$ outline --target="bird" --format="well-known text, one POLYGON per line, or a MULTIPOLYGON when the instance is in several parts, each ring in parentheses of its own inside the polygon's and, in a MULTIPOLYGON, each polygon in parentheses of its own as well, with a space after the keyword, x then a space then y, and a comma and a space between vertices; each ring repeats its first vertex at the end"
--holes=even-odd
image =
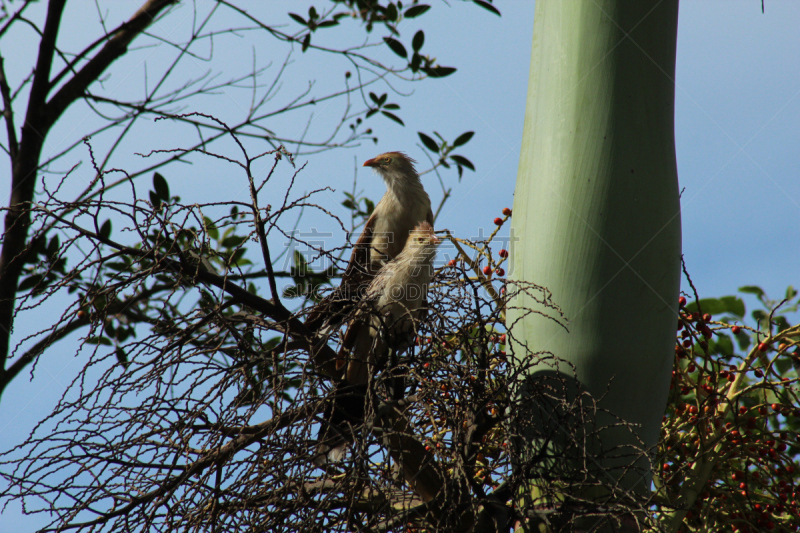
POLYGON ((433 263, 440 240, 429 222, 423 221, 412 230, 403 249, 395 259, 385 264, 371 281, 363 298, 351 313, 336 362, 337 370, 342 371, 343 378, 335 387, 323 414, 324 421, 320 429, 315 463, 319 466, 341 459, 350 428, 363 422, 366 398, 370 379, 385 361, 390 351, 397 353, 409 347, 414 340, 419 318, 425 303, 429 285, 434 273, 433 263))
POLYGON ((306 317, 305 325, 311 331, 324 334, 342 323, 352 308, 362 297, 371 281, 384 265, 398 256, 407 242, 408 235, 420 223, 425 221, 433 227, 434 219, 430 199, 422 184, 413 159, 401 152, 394 151, 382 154, 364 162, 363 166, 373 168, 384 180, 387 190, 372 212, 355 244, 339 287, 311 309, 306 317))

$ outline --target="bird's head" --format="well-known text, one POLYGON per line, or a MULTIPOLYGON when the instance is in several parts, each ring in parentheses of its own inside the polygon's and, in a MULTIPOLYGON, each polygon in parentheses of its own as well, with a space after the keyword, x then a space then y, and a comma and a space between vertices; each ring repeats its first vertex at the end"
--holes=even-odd
POLYGON ((433 266, 433 262, 436 255, 436 250, 441 241, 434 233, 432 225, 425 220, 416 226, 410 233, 403 250, 397 258, 399 264, 407 264, 411 270, 412 276, 418 277, 421 276, 429 280, 433 275, 434 271, 433 266))
POLYGON ((415 161, 406 155, 400 152, 387 152, 364 162, 363 166, 371 167, 386 180, 388 184, 397 183, 401 183, 409 181, 418 181, 419 177, 414 167, 415 161))
POLYGON ((441 241, 434 233, 433 227, 428 221, 423 221, 416 226, 409 234, 408 240, 406 244, 406 248, 433 250, 439 245, 441 241))

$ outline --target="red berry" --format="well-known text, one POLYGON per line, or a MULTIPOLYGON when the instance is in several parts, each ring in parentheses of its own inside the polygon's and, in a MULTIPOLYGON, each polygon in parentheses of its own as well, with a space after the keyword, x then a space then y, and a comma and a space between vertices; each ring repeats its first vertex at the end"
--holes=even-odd
POLYGON ((505 275, 505 272, 503 268, 497 268, 496 271, 495 271, 498 276, 502 276, 501 277, 505 275))
POLYGON ((500 226, 503 224, 503 220, 500 218, 498 217, 494 219, 494 223, 499 226, 500 226))
POLYGON ((504 209, 503 207, 502 214, 505 216, 510 216, 512 215, 512 211, 510 208, 506 207, 504 209))
POLYGON ((731 329, 731 330, 733 334, 737 334, 741 331, 741 327, 737 325, 734 325, 731 329))
POLYGON ((455 266, 457 262, 456 259, 452 259, 448 262, 448 266, 453 267, 455 266))
POLYGON ((501 249, 498 254, 501 258, 507 258, 508 256, 509 255, 507 250, 503 249, 501 249))
POLYGON ((705 322, 707 322, 711 321, 712 316, 708 313, 704 313, 702 317, 705 322))
POLYGON ((502 334, 499 338, 499 342, 502 344, 506 344, 506 334, 502 334))
POLYGON ((767 352, 769 348, 769 346, 767 343, 763 342, 761 343, 759 343, 758 348, 759 351, 763 352, 767 352))
POLYGON ((680 307, 684 307, 686 305, 687 301, 685 297, 681 296, 678 302, 680 307))
POLYGON ((492 271, 491 267, 487 265, 487 266, 484 267, 483 270, 484 275, 488 276, 490 275, 492 271))

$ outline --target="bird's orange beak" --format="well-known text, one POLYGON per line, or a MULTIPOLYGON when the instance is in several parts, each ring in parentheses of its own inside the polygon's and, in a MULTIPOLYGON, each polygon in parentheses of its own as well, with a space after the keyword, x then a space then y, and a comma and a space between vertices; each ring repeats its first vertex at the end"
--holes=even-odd
POLYGON ((363 166, 368 167, 366 166, 372 167, 376 167, 378 166, 378 162, 374 158, 368 160, 363 163, 363 166))

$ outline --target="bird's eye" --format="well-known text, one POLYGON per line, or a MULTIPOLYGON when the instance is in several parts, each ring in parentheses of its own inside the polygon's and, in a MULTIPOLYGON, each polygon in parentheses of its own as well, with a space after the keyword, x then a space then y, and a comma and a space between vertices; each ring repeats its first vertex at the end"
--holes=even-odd
POLYGON ((391 163, 391 159, 390 157, 386 157, 384 160, 385 163, 387 164, 391 163))

